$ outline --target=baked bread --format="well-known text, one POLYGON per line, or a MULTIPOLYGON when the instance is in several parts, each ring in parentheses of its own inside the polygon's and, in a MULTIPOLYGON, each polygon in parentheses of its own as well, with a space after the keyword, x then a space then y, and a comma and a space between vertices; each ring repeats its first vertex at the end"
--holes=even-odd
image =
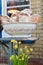
POLYGON ((29 22, 29 19, 28 16, 29 18, 28 14, 22 13, 19 15, 19 22, 29 22))
POLYGON ((19 13, 21 11, 17 10, 13 10, 15 9, 11 10, 8 10, 8 13, 15 14, 15 13, 19 13))
POLYGON ((10 21, 10 17, 8 16, 1 16, 1 19, 2 23, 9 23, 10 21))
POLYGON ((37 22, 35 23, 40 22, 41 18, 41 16, 37 14, 33 14, 31 17, 32 22, 37 22))
MULTIPOLYGON (((21 12, 18 10, 12 10, 13 13, 12 14, 10 20, 10 22, 19 22, 19 19, 18 14, 21 12)), ((11 14, 11 11, 10 12, 11 14)))
POLYGON ((25 13, 29 15, 33 14, 31 13, 33 12, 29 9, 25 9, 21 11, 21 13, 25 13))
POLYGON ((19 17, 19 22, 31 22, 31 13, 30 15, 31 11, 29 9, 25 9, 21 11, 19 17))
POLYGON ((19 19, 17 14, 15 13, 16 14, 12 14, 10 20, 10 22, 19 22, 19 19))

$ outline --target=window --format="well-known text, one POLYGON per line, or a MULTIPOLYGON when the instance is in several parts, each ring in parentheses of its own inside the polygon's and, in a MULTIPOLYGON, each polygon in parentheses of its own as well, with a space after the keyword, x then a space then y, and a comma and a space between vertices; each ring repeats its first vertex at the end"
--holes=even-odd
POLYGON ((26 8, 30 8, 31 10, 31 1, 29 0, 2 0, 2 9, 3 15, 10 15, 12 14, 7 12, 10 10, 16 10, 14 9, 19 10, 20 10, 20 11, 26 8))

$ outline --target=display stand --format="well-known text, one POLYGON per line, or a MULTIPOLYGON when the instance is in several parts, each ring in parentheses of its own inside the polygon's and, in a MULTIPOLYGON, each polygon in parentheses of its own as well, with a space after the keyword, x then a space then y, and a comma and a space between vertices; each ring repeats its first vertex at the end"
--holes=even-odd
POLYGON ((32 37, 28 38, 22 37, 11 37, 7 38, 0 38, 0 43, 2 46, 7 56, 9 61, 9 65, 13 65, 12 64, 9 59, 13 52, 13 44, 11 42, 12 38, 13 40, 24 41, 22 42, 26 41, 24 42, 28 41, 28 45, 29 43, 33 43, 34 42, 35 44, 35 40, 36 41, 40 38, 36 37, 32 37), (8 48, 9 53, 8 54, 6 50, 3 46, 3 45, 7 48, 8 48), (9 46, 6 45, 9 44, 9 46), (34 39, 33 40, 33 38, 34 38, 34 39))

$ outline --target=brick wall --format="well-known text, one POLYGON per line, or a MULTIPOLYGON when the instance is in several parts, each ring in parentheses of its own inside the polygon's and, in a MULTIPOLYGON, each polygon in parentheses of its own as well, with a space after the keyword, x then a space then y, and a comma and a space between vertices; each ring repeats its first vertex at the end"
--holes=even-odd
POLYGON ((33 13, 36 13, 41 14, 41 0, 38 0, 34 1, 36 0, 31 0, 31 4, 32 8, 31 6, 33 13))
POLYGON ((39 36, 39 40, 38 41, 37 40, 35 44, 31 45, 28 46, 31 47, 35 50, 31 53, 31 57, 34 58, 39 58, 43 59, 43 0, 31 0, 32 4, 30 5, 32 5, 32 9, 33 13, 37 13, 41 15, 42 17, 41 23, 38 23, 37 30, 36 29, 33 35, 34 35, 37 36, 35 35, 39 36))

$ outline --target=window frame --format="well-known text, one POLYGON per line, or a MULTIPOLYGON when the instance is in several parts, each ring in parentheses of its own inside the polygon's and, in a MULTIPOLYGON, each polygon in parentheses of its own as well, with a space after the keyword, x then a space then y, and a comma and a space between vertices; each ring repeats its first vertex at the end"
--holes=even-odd
POLYGON ((25 5, 17 6, 12 6, 8 7, 10 6, 7 7, 7 0, 2 0, 2 15, 8 16, 7 15, 7 8, 13 8, 25 6, 30 6, 30 10, 31 8, 31 0, 29 0, 30 2, 30 4, 29 5, 25 5))

